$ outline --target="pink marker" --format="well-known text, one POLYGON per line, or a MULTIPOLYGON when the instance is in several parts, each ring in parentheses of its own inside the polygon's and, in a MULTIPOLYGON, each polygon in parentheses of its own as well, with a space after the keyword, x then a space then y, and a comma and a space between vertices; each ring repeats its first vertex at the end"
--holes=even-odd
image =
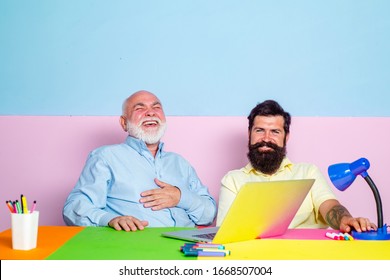
POLYGON ((36 205, 36 200, 35 202, 34 200, 33 205, 31 209, 30 213, 33 213, 35 211, 36 205))

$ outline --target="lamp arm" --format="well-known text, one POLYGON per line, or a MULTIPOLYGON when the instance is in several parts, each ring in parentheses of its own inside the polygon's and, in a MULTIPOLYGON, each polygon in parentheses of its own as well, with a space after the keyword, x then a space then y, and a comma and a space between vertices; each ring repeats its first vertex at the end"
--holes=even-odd
POLYGON ((370 187, 373 192, 375 198, 377 210, 378 228, 382 228, 383 226, 383 211, 382 204, 379 192, 373 181, 368 174, 364 178, 370 187))

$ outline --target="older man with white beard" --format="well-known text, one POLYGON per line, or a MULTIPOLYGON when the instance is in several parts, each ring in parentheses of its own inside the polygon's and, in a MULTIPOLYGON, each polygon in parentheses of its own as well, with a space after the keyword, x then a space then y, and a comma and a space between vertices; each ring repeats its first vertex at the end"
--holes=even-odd
POLYGON ((147 91, 138 91, 126 99, 123 104, 120 122, 123 129, 129 133, 124 143, 100 147, 91 152, 77 183, 66 200, 63 211, 64 222, 68 225, 91 226, 109 226, 119 230, 131 231, 142 230, 147 226, 154 227, 177 226, 183 227, 199 225, 208 225, 212 223, 216 215, 216 202, 198 177, 193 167, 182 157, 178 154, 164 151, 161 140, 166 128, 166 119, 161 102, 155 95, 147 91))

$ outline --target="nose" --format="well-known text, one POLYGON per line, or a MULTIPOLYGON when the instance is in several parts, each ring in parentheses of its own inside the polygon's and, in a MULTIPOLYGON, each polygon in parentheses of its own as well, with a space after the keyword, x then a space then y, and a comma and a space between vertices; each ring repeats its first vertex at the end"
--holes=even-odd
POLYGON ((156 114, 155 109, 153 108, 148 108, 145 113, 146 116, 155 116, 156 114))
POLYGON ((262 140, 266 142, 270 142, 271 138, 270 136, 270 132, 268 131, 266 131, 263 136, 263 139, 262 140))

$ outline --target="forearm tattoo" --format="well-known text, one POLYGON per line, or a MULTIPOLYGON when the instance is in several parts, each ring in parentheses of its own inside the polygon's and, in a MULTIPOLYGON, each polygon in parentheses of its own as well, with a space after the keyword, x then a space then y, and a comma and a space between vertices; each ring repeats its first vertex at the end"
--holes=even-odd
POLYGON ((334 229, 339 229, 342 217, 347 216, 351 216, 347 209, 344 206, 340 205, 336 205, 338 206, 334 206, 331 210, 330 209, 326 215, 326 222, 334 229))

